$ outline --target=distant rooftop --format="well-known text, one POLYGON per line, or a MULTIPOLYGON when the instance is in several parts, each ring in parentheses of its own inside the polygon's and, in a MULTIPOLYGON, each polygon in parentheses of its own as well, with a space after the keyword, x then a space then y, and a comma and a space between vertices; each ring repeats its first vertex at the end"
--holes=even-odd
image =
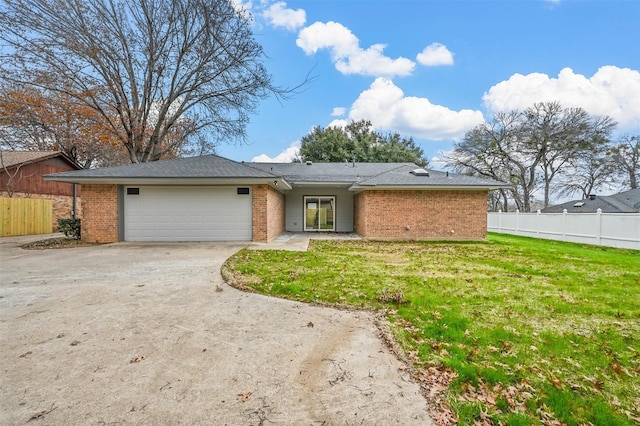
POLYGON ((51 158, 60 157, 65 158, 63 159, 79 168, 79 166, 70 158, 62 152, 58 151, 6 151, 2 150, 0 153, 0 167, 7 168, 23 164, 46 160, 51 158))
POLYGON ((635 213, 640 212, 640 188, 636 188, 616 194, 607 196, 602 196, 594 195, 585 199, 571 201, 557 205, 551 206, 541 210, 542 213, 562 213, 565 209, 570 213, 595 213, 599 209, 604 213, 635 213))

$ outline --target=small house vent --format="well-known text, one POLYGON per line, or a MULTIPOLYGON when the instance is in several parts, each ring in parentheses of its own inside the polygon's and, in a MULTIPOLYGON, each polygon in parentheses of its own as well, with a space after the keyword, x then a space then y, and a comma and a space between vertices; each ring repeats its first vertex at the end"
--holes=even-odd
POLYGON ((583 202, 578 202, 574 204, 573 207, 582 207, 586 204, 583 202))
POLYGON ((416 176, 425 176, 429 177, 429 172, 426 170, 422 168, 418 168, 411 171, 410 173, 416 176))

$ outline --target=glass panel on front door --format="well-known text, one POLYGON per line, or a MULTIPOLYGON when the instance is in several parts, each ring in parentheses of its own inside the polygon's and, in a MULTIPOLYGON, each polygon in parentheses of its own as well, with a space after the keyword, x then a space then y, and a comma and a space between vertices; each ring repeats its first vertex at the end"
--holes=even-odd
POLYGON ((334 223, 335 213, 335 197, 304 197, 305 211, 305 231, 334 231, 335 229, 334 223))

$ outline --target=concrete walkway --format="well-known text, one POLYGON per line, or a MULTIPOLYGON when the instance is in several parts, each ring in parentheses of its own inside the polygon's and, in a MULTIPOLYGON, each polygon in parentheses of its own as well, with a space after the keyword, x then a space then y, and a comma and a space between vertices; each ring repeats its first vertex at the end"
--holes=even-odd
POLYGON ((298 233, 294 232, 286 232, 267 243, 263 243, 253 242, 248 245, 249 249, 259 250, 264 249, 274 250, 307 251, 310 239, 323 240, 331 239, 348 240, 358 240, 362 239, 358 234, 352 233, 340 233, 318 232, 302 232, 298 233))

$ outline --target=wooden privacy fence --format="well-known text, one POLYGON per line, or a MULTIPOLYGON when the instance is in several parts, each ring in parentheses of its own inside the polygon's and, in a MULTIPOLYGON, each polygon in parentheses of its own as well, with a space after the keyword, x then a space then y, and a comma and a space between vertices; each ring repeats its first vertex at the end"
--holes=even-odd
POLYGON ((569 213, 565 209, 563 213, 536 213, 504 212, 488 213, 488 231, 494 232, 565 241, 640 250, 640 213, 603 213, 599 210, 595 213, 569 213))
POLYGON ((44 199, 12 198, 0 197, 0 236, 4 237, 9 236, 44 234, 53 233, 52 217, 53 211, 52 200, 44 199))

